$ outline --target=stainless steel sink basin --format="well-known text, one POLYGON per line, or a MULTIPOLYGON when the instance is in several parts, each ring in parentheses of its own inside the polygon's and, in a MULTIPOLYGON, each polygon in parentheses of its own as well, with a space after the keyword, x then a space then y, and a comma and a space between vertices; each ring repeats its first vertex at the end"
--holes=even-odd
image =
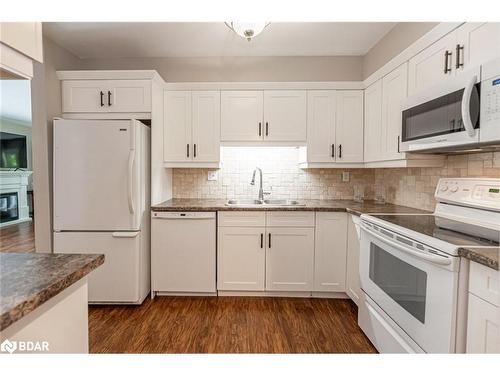
POLYGON ((265 206, 270 207, 268 206, 285 207, 296 207, 305 206, 305 204, 295 200, 273 199, 261 201, 259 200, 252 200, 228 200, 226 204, 227 206, 242 207, 254 207, 265 206))

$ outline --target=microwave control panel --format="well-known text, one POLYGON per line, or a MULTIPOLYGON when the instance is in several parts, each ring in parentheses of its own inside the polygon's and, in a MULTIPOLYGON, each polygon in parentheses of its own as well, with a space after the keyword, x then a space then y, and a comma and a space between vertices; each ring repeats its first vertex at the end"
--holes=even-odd
POLYGON ((480 142, 489 142, 500 141, 500 59, 498 59, 486 64, 482 67, 481 91, 480 138, 480 142))

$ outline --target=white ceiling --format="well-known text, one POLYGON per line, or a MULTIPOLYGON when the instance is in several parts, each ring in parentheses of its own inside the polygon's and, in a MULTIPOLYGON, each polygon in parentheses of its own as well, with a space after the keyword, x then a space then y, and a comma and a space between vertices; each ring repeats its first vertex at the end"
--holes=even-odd
POLYGON ((316 56, 365 55, 395 24, 386 22, 371 22, 271 23, 262 33, 249 42, 233 33, 224 23, 206 22, 202 23, 190 22, 137 23, 109 22, 95 23, 58 22, 56 23, 43 23, 44 34, 58 44, 81 58, 159 57, 206 57, 229 56, 316 56))

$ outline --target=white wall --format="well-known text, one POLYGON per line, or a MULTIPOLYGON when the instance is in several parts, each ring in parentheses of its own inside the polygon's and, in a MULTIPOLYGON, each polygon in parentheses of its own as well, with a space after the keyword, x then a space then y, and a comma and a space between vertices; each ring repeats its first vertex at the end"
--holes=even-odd
POLYGON ((37 252, 52 252, 52 118, 61 115, 61 91, 60 82, 56 76, 56 70, 81 69, 80 60, 69 52, 55 44, 48 39, 44 38, 44 64, 34 62, 34 76, 32 82, 32 119, 33 123, 32 130, 33 168, 34 200, 35 224, 35 247, 37 252))
POLYGON ((165 81, 172 82, 240 82, 273 81, 362 81, 362 66, 363 58, 359 56, 339 56, 337 57, 217 57, 195 58, 131 58, 109 59, 83 59, 82 62, 85 69, 153 69, 158 71, 165 81))

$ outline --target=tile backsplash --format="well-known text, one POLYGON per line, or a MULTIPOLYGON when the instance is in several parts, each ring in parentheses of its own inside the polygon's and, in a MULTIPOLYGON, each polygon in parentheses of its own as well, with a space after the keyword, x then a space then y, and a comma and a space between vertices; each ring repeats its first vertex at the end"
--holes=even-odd
POLYGON ((353 199, 355 189, 363 190, 365 199, 373 199, 377 195, 384 194, 387 202, 423 209, 434 210, 434 191, 440 177, 500 177, 500 152, 477 153, 448 156, 443 167, 437 168, 338 169, 315 169, 303 170, 298 167, 298 149, 291 147, 226 147, 221 150, 222 168, 217 171, 217 181, 208 181, 208 169, 173 169, 173 197, 178 198, 202 198, 225 199, 237 198, 242 199, 257 197, 259 181, 257 175, 255 186, 249 185, 253 171, 257 166, 263 169, 264 191, 271 191, 271 197, 278 199, 353 199), (342 171, 349 171, 349 182, 342 182, 342 171))
POLYGON ((264 191, 272 192, 270 197, 278 199, 352 199, 355 187, 364 190, 365 197, 369 199, 373 198, 373 186, 375 179, 374 170, 364 169, 351 169, 349 182, 342 182, 342 169, 319 169, 303 170, 298 167, 299 149, 292 147, 223 147, 221 151, 222 168, 218 170, 218 181, 208 181, 208 169, 173 169, 173 196, 177 198, 213 198, 226 199, 237 198, 241 199, 258 198, 259 178, 257 174, 255 186, 250 185, 251 177, 255 167, 260 167, 263 171, 264 191))

